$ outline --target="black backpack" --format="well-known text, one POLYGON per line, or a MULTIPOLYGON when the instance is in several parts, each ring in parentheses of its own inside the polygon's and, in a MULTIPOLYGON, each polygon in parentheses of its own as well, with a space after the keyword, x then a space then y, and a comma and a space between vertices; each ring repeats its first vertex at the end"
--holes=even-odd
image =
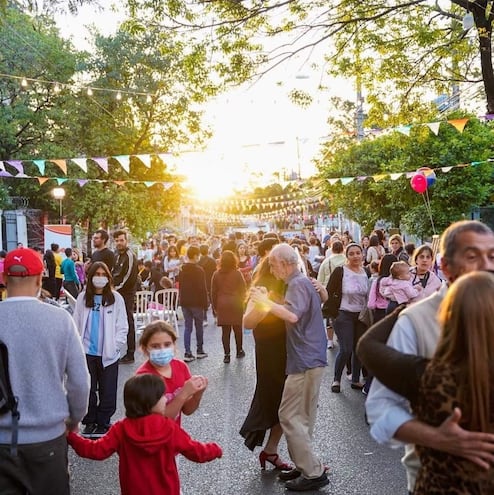
POLYGON ((18 424, 20 416, 18 409, 18 398, 13 394, 10 381, 8 362, 8 350, 6 344, 0 340, 0 415, 7 414, 10 410, 12 418, 12 434, 10 451, 12 456, 17 456, 18 429, 18 424))

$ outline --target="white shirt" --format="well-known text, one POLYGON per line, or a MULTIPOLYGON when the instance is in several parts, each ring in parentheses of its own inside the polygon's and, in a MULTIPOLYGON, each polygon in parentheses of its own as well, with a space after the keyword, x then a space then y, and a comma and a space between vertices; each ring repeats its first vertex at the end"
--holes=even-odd
MULTIPOLYGON (((408 421, 413 419, 409 403, 405 398, 387 388, 374 377, 365 405, 368 420, 371 425, 370 434, 378 443, 387 445, 391 447, 397 447, 405 445, 393 438, 398 428, 408 421)), ((398 319, 394 326, 387 343, 391 347, 405 353, 418 355, 418 345, 415 331, 411 321, 406 315, 402 315, 398 319)))

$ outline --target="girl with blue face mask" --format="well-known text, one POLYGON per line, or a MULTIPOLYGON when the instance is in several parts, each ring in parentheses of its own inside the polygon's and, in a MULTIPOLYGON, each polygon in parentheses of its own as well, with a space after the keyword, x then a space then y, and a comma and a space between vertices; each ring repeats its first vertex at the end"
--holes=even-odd
POLYGON ((170 418, 175 419, 180 425, 180 417, 182 412, 187 415, 191 414, 199 407, 202 396, 209 382, 206 377, 199 375, 192 376, 187 364, 175 357, 177 338, 173 328, 167 323, 163 321, 156 321, 145 327, 139 342, 142 351, 147 358, 146 362, 137 369, 136 374, 150 373, 161 377, 165 383, 167 404, 165 415, 170 418))

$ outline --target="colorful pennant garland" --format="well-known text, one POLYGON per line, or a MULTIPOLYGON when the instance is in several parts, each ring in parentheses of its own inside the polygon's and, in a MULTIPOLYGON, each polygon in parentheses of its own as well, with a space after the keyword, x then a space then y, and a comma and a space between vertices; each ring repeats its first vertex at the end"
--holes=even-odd
MULTIPOLYGON (((416 170, 407 172, 378 174, 370 176, 342 177, 325 179, 332 186, 336 185, 339 181, 343 185, 347 185, 355 180, 362 181, 367 179, 371 179, 377 182, 387 179, 396 180, 401 177, 411 178, 416 172, 416 170)), ((476 161, 468 163, 460 164, 453 166, 432 168, 432 170, 439 171, 446 173, 450 172, 454 168, 462 168, 472 166, 476 166, 481 164, 494 162, 494 158, 482 161, 476 161)))

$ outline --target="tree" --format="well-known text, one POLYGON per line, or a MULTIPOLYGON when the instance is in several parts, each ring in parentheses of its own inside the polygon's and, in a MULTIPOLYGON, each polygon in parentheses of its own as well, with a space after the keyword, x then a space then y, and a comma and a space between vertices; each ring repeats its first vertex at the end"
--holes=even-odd
MULTIPOLYGON (((137 159, 131 159, 129 175, 115 160, 110 160, 108 174, 91 161, 86 176, 74 163, 68 162, 67 177, 95 179, 103 182, 92 182, 81 188, 74 182, 66 182, 67 195, 64 204, 69 222, 83 224, 92 228, 102 222, 109 226, 125 225, 137 235, 153 230, 178 212, 181 194, 180 179, 157 155, 200 143, 207 134, 202 130, 201 113, 193 107, 215 93, 218 87, 208 78, 208 56, 200 44, 188 45, 180 37, 169 34, 136 30, 133 34, 121 31, 110 37, 95 36, 95 53, 76 53, 69 44, 60 39, 51 22, 29 17, 14 9, 9 9, 5 27, 0 34, 4 48, 0 62, 0 71, 12 77, 0 79, 0 94, 3 104, 0 108, 0 160, 23 160, 25 173, 30 176, 40 175, 32 160, 39 159, 80 157, 109 157, 123 155, 150 154, 154 156, 149 170, 137 159), (176 183, 164 192, 160 183, 148 188, 143 181, 176 183), (19 39, 33 49, 19 50, 19 39), (20 84, 23 77, 29 79, 26 88, 20 84), (114 180, 131 182, 119 187, 114 180), (82 76, 85 83, 82 88, 80 83, 82 76)), ((55 210, 56 205, 50 193, 54 181, 39 185, 37 181, 2 179, 10 194, 28 197, 32 208, 55 210)), ((56 177, 62 174, 55 165, 47 162, 46 176, 56 177)))
MULTIPOLYGON (((439 135, 435 135, 425 126, 415 126, 408 137, 396 132, 359 143, 339 140, 325 144, 325 158, 317 164, 324 179, 335 177, 370 177, 364 181, 354 180, 345 186, 339 182, 332 186, 326 181, 326 192, 330 198, 332 210, 341 209, 345 215, 361 224, 366 232, 371 232, 378 220, 384 220, 397 227, 403 227, 409 232, 422 237, 429 237, 434 233, 426 206, 427 197, 418 194, 411 189, 409 180, 404 177, 392 181, 388 176, 383 180, 375 181, 369 176, 412 171, 424 166, 432 168, 448 167, 464 163, 481 162, 492 156, 493 128, 472 118, 461 134, 448 124, 441 125, 439 135)), ((436 172, 437 181, 427 192, 436 233, 440 232, 452 222, 467 217, 474 206, 480 206, 489 200, 493 192, 491 163, 485 163, 475 166, 454 168, 447 173, 436 172)))
POLYGON ((397 119, 412 118, 417 106, 421 104, 425 90, 433 90, 438 94, 451 91, 451 84, 463 82, 483 82, 488 113, 494 113, 494 79, 491 38, 493 14, 489 0, 452 0, 449 6, 424 0, 396 0, 385 2, 361 2, 357 0, 344 0, 334 3, 321 0, 306 2, 299 0, 253 0, 249 1, 217 0, 213 2, 189 3, 172 0, 157 2, 150 0, 127 0, 135 25, 144 25, 150 29, 165 29, 194 32, 207 30, 216 34, 211 37, 211 52, 215 54, 216 66, 219 73, 234 81, 252 77, 283 63, 295 55, 309 62, 314 51, 321 50, 326 54, 326 66, 329 73, 349 77, 360 77, 376 117, 382 117, 382 113, 399 114, 397 119), (463 15, 472 13, 478 39, 476 48, 470 41, 469 32, 462 27, 463 15))

